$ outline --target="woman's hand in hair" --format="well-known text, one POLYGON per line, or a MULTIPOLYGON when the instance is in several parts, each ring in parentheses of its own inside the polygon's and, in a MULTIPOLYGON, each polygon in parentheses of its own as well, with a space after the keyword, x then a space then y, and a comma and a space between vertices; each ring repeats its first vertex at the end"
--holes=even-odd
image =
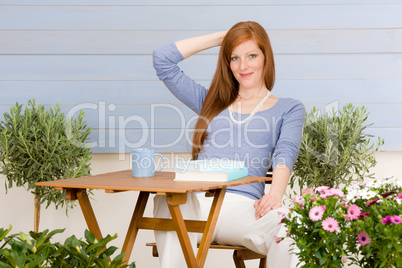
POLYGON ((261 199, 257 200, 254 204, 254 208, 256 209, 255 214, 255 216, 257 220, 264 216, 270 211, 278 208, 282 206, 281 201, 276 199, 272 196, 269 194, 265 194, 261 199))

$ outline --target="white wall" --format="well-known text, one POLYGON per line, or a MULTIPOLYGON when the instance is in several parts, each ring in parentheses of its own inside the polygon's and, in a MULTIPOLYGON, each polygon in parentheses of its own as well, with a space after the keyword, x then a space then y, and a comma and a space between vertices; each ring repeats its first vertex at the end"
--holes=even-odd
MULTIPOLYGON (((138 193, 136 192, 127 192, 112 194, 107 194, 102 191, 94 191, 91 201, 103 234, 118 234, 118 238, 111 243, 121 249, 138 193)), ((5 181, 4 177, 0 177, 0 222, 0 228, 6 228, 10 223, 13 227, 13 232, 16 233, 22 231, 27 232, 33 229, 33 195, 29 193, 23 188, 11 188, 6 195, 5 190, 3 186, 5 181)), ((46 210, 42 208, 40 230, 51 229, 66 228, 65 232, 56 236, 55 239, 61 241, 74 234, 78 237, 83 237, 86 224, 79 207, 73 208, 66 217, 65 211, 61 209, 56 211, 52 206, 46 210)), ((131 260, 136 262, 138 268, 149 268, 158 267, 158 259, 152 257, 151 249, 145 246, 145 243, 154 241, 153 232, 146 230, 140 230, 132 255, 131 260)), ((377 177, 392 175, 402 178, 402 170, 400 166, 402 162, 402 152, 381 152, 376 154, 377 166, 371 171, 375 172, 377 177)), ((125 160, 119 160, 118 154, 94 154, 92 162, 92 175, 96 174, 120 170, 130 169, 130 164, 129 155, 124 155, 125 160)), ((205 267, 211 267, 229 268, 234 267, 232 259, 232 253, 224 250, 210 250, 205 267)), ((258 267, 258 261, 247 261, 247 268, 258 267)), ((146 210, 146 215, 152 216, 152 201, 146 210)), ((180 154, 179 157, 189 157, 189 154, 180 154)), ((167 158, 172 159, 172 155, 164 154, 167 158)))

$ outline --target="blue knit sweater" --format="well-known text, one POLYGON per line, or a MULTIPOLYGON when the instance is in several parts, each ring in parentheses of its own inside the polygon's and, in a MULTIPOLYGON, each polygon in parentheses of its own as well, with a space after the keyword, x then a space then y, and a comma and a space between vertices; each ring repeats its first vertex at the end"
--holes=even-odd
MULTIPOLYGON (((208 137, 204 142, 204 146, 198 159, 209 159, 214 158, 244 161, 249 170, 249 176, 264 176, 270 166, 274 167, 279 164, 284 164, 291 170, 297 158, 302 135, 302 131, 305 115, 305 109, 303 104, 296 100, 288 98, 279 98, 275 105, 268 109, 257 112, 252 119, 245 123, 240 125, 233 123, 230 118, 228 109, 224 110, 211 120, 207 129, 208 137)), ((206 88, 198 84, 182 72, 177 64, 184 59, 175 45, 172 43, 154 51, 153 58, 154 67, 159 78, 176 97, 195 112, 199 114, 207 92, 206 88)), ((227 188, 227 191, 244 195, 254 199, 260 199, 264 194, 265 186, 264 182, 227 188)), ((238 121, 246 118, 250 115, 235 113, 234 116, 238 121)))

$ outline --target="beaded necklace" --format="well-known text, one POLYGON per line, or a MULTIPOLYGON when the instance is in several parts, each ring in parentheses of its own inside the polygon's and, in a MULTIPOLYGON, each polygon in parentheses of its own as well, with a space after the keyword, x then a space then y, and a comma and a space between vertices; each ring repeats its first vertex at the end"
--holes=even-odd
POLYGON ((234 117, 234 111, 232 105, 230 105, 228 109, 231 120, 236 124, 240 125, 247 122, 248 121, 260 110, 262 106, 267 100, 271 94, 272 93, 268 90, 267 94, 266 95, 254 109, 246 119, 239 121, 237 121, 234 117))

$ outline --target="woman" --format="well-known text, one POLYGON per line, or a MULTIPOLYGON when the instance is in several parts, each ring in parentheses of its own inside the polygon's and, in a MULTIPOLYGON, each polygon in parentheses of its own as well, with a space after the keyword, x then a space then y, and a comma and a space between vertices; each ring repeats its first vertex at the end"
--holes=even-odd
MULTIPOLYGON (((271 94, 274 84, 275 77, 274 58, 268 35, 262 26, 255 22, 239 22, 227 32, 220 32, 178 41, 154 51, 154 66, 159 77, 175 96, 199 115, 193 139, 192 152, 193 159, 207 159, 218 158, 244 161, 249 170, 249 176, 264 176, 271 165, 273 169, 273 181, 268 193, 264 194, 265 183, 250 184, 228 188, 212 241, 222 244, 242 245, 256 252, 268 255, 267 261, 268 267, 295 267, 297 260, 289 252, 291 241, 282 241, 279 245, 274 242, 274 235, 286 235, 277 213, 286 211, 281 205, 293 165, 297 158, 303 127, 305 112, 304 106, 298 101, 292 99, 278 98, 271 94), (221 46, 216 71, 209 90, 196 83, 182 72, 176 64, 181 61, 199 52, 215 46, 221 46)), ((161 267, 187 267, 175 232, 155 231, 161 267)), ((190 219, 206 219, 212 199, 200 194, 189 194, 187 203, 182 208, 183 216, 190 219)), ((154 200, 154 216, 159 217, 170 217, 165 198, 157 195, 154 200)), ((197 237, 193 234, 190 238, 195 249, 197 237)))

